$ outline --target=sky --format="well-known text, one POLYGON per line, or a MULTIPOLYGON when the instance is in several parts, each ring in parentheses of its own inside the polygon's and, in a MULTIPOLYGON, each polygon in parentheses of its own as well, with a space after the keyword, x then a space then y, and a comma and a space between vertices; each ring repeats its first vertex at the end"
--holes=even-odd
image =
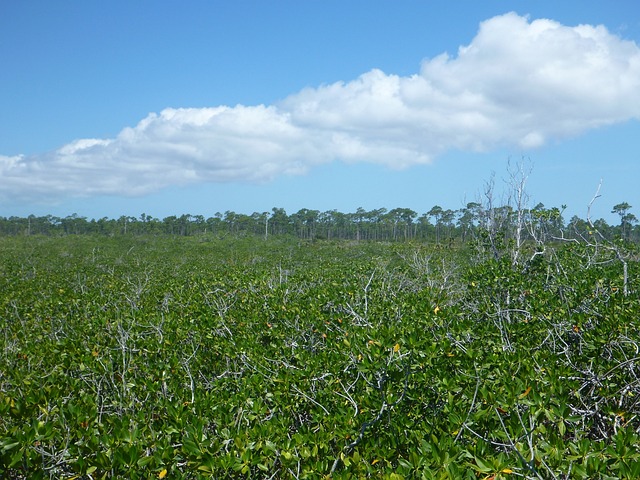
POLYGON ((409 208, 423 214, 436 205, 455 210, 482 199, 485 186, 493 178, 495 199, 507 201, 509 190, 509 166, 525 165, 529 206, 566 207, 565 220, 575 215, 617 223, 611 207, 625 201, 640 215, 640 11, 637 0, 523 1, 349 0, 196 0, 188 1, 0 0, 0 216, 78 215, 91 218, 150 215, 157 218, 185 214, 212 216, 217 212, 254 213, 283 207, 290 214, 303 208, 342 211, 409 208))

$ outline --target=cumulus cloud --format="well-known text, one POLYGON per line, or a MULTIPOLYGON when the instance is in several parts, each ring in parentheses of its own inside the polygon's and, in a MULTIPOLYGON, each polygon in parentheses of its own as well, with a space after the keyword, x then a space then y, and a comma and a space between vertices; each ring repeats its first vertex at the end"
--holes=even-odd
POLYGON ((454 56, 445 54, 423 61, 418 73, 405 77, 372 70, 356 79, 303 90, 274 105, 171 109, 149 115, 134 127, 126 128, 114 139, 79 139, 45 155, 0 157, 0 188, 3 195, 15 198, 77 196, 109 194, 142 195, 170 185, 184 185, 197 182, 266 182, 277 176, 303 174, 316 165, 337 160, 347 162, 372 162, 398 169, 428 163, 447 150, 484 151, 506 146, 527 149, 579 134, 590 129, 640 117, 640 50, 636 44, 613 35, 603 26, 578 25, 572 28, 547 19, 533 20, 511 13, 484 21, 470 44, 460 47, 454 56))

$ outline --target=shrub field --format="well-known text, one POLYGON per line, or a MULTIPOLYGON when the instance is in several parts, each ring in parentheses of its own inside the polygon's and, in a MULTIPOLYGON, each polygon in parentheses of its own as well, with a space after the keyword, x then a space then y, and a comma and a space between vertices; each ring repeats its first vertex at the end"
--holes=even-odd
POLYGON ((382 478, 393 479, 640 478, 640 275, 633 245, 608 248, 576 242, 548 246, 542 251, 521 252, 518 264, 509 255, 485 257, 478 248, 404 243, 302 241, 288 238, 140 237, 67 236, 63 237, 0 237, 0 478, 256 478, 261 479, 382 478))

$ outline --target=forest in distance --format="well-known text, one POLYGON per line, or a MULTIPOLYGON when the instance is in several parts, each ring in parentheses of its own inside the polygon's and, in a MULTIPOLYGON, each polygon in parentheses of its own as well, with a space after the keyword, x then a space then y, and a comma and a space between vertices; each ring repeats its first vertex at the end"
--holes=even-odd
POLYGON ((438 205, 421 214, 409 208, 381 208, 370 210, 359 208, 350 214, 334 210, 322 212, 304 208, 290 215, 282 208, 273 207, 271 211, 255 212, 250 215, 231 211, 219 212, 211 217, 187 214, 159 219, 144 213, 137 217, 124 215, 117 218, 90 219, 74 214, 64 217, 51 216, 0 217, 0 235, 67 235, 71 234, 126 235, 174 235, 185 236, 209 234, 218 236, 231 235, 254 235, 259 236, 288 235, 307 240, 322 239, 336 239, 391 241, 419 240, 437 243, 467 242, 488 226, 509 231, 517 221, 526 226, 522 233, 530 237, 537 233, 549 237, 572 239, 586 235, 595 228, 607 239, 620 238, 636 242, 640 240, 640 226, 631 206, 626 202, 614 205, 611 212, 617 214, 621 221, 617 224, 609 224, 604 218, 593 221, 573 215, 567 222, 564 217, 564 206, 547 208, 540 202, 532 208, 519 208, 509 205, 494 207, 471 201, 463 208, 455 210, 442 208, 438 205))
POLYGON ((590 211, 595 201, 600 202, 601 182, 587 207, 584 218, 574 215, 566 221, 566 205, 547 207, 542 202, 534 202, 526 187, 533 168, 530 160, 524 158, 516 162, 509 159, 506 168, 503 192, 497 192, 495 172, 484 183, 481 194, 473 201, 458 209, 445 208, 437 204, 422 214, 410 208, 379 208, 368 210, 361 207, 354 212, 342 212, 335 209, 325 211, 303 208, 292 214, 279 207, 251 214, 239 213, 229 210, 209 217, 199 214, 170 215, 162 219, 143 213, 138 217, 123 214, 117 218, 88 219, 75 213, 64 217, 50 215, 21 217, 0 217, 0 235, 66 235, 93 234, 113 236, 122 235, 167 235, 178 236, 211 235, 216 237, 233 236, 290 236, 305 240, 348 240, 399 241, 415 240, 438 244, 469 243, 486 234, 519 243, 529 240, 539 243, 554 239, 563 240, 575 240, 586 239, 595 232, 603 239, 640 242, 640 224, 629 203, 625 201, 612 206, 611 213, 619 218, 619 224, 610 224, 603 218, 593 219, 590 211))

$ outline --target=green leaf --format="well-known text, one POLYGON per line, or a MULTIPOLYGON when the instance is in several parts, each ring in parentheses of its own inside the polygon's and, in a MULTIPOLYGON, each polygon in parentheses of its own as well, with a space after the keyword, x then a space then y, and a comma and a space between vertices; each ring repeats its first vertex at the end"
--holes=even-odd
POLYGON ((2 452, 4 453, 14 448, 19 445, 20 445, 20 442, 15 442, 13 443, 5 444, 2 448, 2 452))
POLYGON ((154 461, 154 457, 152 456, 144 456, 146 457, 142 457, 137 461, 137 465, 140 466, 145 466, 153 462, 154 461))
POLYGON ((477 470, 484 473, 492 472, 493 471, 493 467, 481 459, 477 457, 474 457, 475 462, 477 466, 477 470))

